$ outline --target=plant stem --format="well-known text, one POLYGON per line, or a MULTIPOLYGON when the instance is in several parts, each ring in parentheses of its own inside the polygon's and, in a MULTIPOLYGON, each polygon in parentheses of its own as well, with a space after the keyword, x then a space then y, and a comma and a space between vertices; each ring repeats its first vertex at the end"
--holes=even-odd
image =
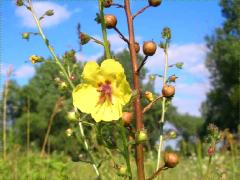
POLYGON ((43 32, 42 28, 40 24, 40 22, 34 11, 32 4, 32 1, 30 0, 28 0, 30 8, 30 10, 37 26, 38 30, 40 35, 44 41, 52 56, 56 63, 59 67, 63 73, 65 77, 73 90, 74 88, 74 86, 67 73, 65 69, 61 63, 56 55, 54 50, 52 46, 50 45, 48 40, 43 32))
POLYGON ((2 136, 3 140, 3 160, 6 160, 7 152, 7 131, 6 133, 7 127, 7 102, 9 90, 9 80, 12 73, 12 66, 10 66, 7 72, 6 80, 5 83, 4 87, 3 102, 3 138, 2 136))
MULTIPOLYGON (((126 14, 128 27, 129 39, 129 47, 131 59, 132 67, 133 80, 133 84, 134 90, 138 92, 138 94, 134 102, 134 107, 135 113, 136 119, 135 117, 136 123, 136 127, 137 131, 138 131, 142 130, 144 126, 143 127, 142 109, 140 99, 141 93, 140 88, 139 75, 137 72, 138 68, 137 59, 137 55, 135 49, 135 40, 134 36, 133 19, 131 13, 129 0, 124 0, 124 9, 126 14)), ((136 159, 138 176, 138 180, 145 180, 144 165, 144 158, 143 145, 140 143, 136 145, 136 159)))
POLYGON ((117 27, 114 27, 114 30, 119 34, 120 38, 124 41, 129 45, 129 41, 128 40, 120 31, 117 27))
POLYGON ((92 154, 91 152, 90 154, 90 150, 85 136, 82 124, 83 123, 79 122, 79 127, 82 138, 83 139, 84 147, 90 158, 92 163, 92 165, 98 177, 98 179, 101 179, 100 173, 99 172, 94 158, 92 154))
POLYGON ((212 156, 209 157, 209 158, 207 170, 206 176, 206 180, 210 179, 209 178, 210 167, 212 159, 212 156))
POLYGON ((133 19, 138 15, 144 12, 147 8, 151 7, 152 6, 148 5, 144 7, 137 12, 137 13, 132 16, 133 19))
POLYGON ((28 95, 27 102, 27 180, 30 179, 30 163, 29 158, 30 142, 30 99, 28 95))
MULTIPOLYGON (((55 53, 53 48, 49 45, 49 42, 43 32, 41 27, 40 22, 35 13, 32 5, 32 1, 30 0, 28 0, 29 4, 30 7, 29 7, 36 24, 38 28, 40 36, 41 36, 49 50, 56 63, 62 71, 64 75, 69 83, 72 89, 76 88, 70 79, 65 69, 57 57, 55 53)), ((82 123, 80 122, 79 121, 79 125, 81 125, 81 130, 82 128, 81 135, 82 137, 86 143, 87 144, 86 138, 82 127, 82 123)), ((98 176, 99 176, 99 174, 98 170, 96 171, 97 167, 95 162, 93 160, 92 165, 96 172, 98 176)), ((87 151, 87 152, 91 159, 92 155, 90 151, 87 151)))
POLYGON ((122 137, 124 149, 124 157, 126 162, 129 178, 130 179, 132 179, 132 174, 131 169, 130 158, 129 154, 128 143, 126 135, 125 129, 123 125, 124 124, 120 124, 120 132, 122 137))
POLYGON ((106 59, 110 59, 111 57, 111 55, 109 45, 107 39, 106 26, 104 18, 104 14, 102 0, 98 0, 99 10, 100 14, 101 24, 103 39, 104 43, 103 41, 105 53, 106 59))
POLYGON ((42 147, 40 156, 43 157, 45 153, 46 146, 48 141, 51 129, 53 120, 54 120, 54 118, 58 112, 60 108, 61 104, 60 106, 62 100, 61 96, 56 102, 52 113, 48 122, 48 124, 47 131, 45 135, 44 140, 42 147))
MULTIPOLYGON (((161 154, 162 149, 163 145, 163 128, 165 117, 165 111, 166 113, 165 107, 166 99, 167 98, 163 97, 162 104, 162 112, 160 122, 160 132, 159 141, 158 154, 157 165, 156 170, 159 169, 160 166, 161 154)), ((166 83, 168 67, 168 42, 166 42, 166 48, 164 49, 165 57, 165 64, 163 78, 163 87, 166 83)))

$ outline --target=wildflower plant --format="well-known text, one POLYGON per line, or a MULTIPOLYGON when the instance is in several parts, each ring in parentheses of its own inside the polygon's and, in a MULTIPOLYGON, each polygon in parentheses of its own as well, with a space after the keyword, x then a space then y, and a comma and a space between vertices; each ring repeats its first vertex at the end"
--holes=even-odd
MULTIPOLYGON (((93 151, 93 147, 102 152, 111 160, 112 168, 116 169, 118 175, 128 179, 133 179, 131 158, 133 158, 130 150, 133 145, 136 150, 135 157, 137 168, 137 176, 139 180, 145 180, 144 163, 144 145, 148 140, 147 129, 144 128, 143 116, 146 111, 150 111, 152 107, 157 101, 161 101, 162 110, 160 120, 160 132, 158 154, 156 169, 152 176, 147 179, 152 179, 159 175, 160 171, 175 167, 179 161, 177 154, 173 153, 165 154, 165 163, 161 166, 161 153, 164 139, 163 134, 163 127, 165 120, 165 114, 170 103, 175 93, 175 88, 173 85, 177 78, 174 74, 168 77, 168 69, 172 67, 182 68, 183 64, 181 62, 169 65, 168 58, 168 51, 172 35, 169 27, 163 28, 162 35, 163 41, 158 46, 164 51, 165 57, 164 70, 163 74, 150 75, 149 77, 153 82, 158 77, 162 78, 163 82, 161 94, 156 97, 149 90, 142 94, 140 80, 141 70, 148 61, 148 57, 153 56, 158 49, 157 44, 153 41, 145 41, 142 47, 145 56, 140 64, 137 60, 137 54, 140 49, 139 43, 135 41, 133 23, 135 18, 149 8, 160 7, 162 0, 148 0, 147 5, 134 14, 131 12, 129 0, 124 0, 123 4, 116 3, 112 0, 98 0, 99 11, 95 21, 101 25, 102 35, 103 40, 97 39, 86 33, 81 31, 79 23, 77 30, 81 46, 93 42, 103 47, 105 59, 100 65, 94 61, 90 61, 85 64, 81 75, 80 84, 76 82, 76 75, 73 74, 74 69, 78 67, 74 58, 75 51, 70 51, 64 54, 62 62, 57 57, 53 47, 43 31, 41 24, 41 20, 50 16, 54 16, 54 10, 50 9, 45 12, 42 16, 38 17, 35 12, 33 7, 32 0, 16 0, 16 6, 25 6, 28 11, 30 11, 38 29, 38 32, 25 32, 21 35, 23 39, 29 40, 32 34, 40 36, 51 54, 54 61, 59 68, 61 77, 54 79, 61 89, 69 89, 72 91, 73 107, 66 116, 70 123, 70 128, 66 130, 65 134, 71 138, 75 137, 82 145, 87 156, 87 160, 82 160, 80 157, 74 158, 91 164, 95 172, 98 179, 102 179, 101 164, 107 160, 100 157, 93 151), (110 44, 107 38, 107 29, 115 31, 119 36, 128 46, 131 59, 133 83, 131 86, 127 80, 125 71, 122 65, 111 55, 110 48, 110 44), (122 8, 125 12, 128 30, 128 37, 125 37, 117 27, 117 18, 112 14, 104 15, 104 8, 111 8, 113 7, 122 8), (111 151, 116 148, 118 153, 124 158, 125 164, 116 161, 111 151), (141 100, 144 94, 149 103, 146 107, 142 107, 141 100), (85 130, 90 127, 94 135, 90 136, 86 135, 85 130), (72 58, 72 62, 64 62, 70 57, 72 58), (98 144, 96 147, 90 143, 98 144), (92 118, 94 121, 88 120, 92 118), (134 124, 131 120, 135 120, 134 124)), ((41 56, 33 55, 29 58, 33 64, 46 62, 41 56)))

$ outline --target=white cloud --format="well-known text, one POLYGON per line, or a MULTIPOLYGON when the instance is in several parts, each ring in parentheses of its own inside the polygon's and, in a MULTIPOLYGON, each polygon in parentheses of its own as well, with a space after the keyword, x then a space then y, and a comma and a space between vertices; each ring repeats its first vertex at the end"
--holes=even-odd
MULTIPOLYGON (((172 44, 174 45, 171 45, 168 52, 169 58, 169 64, 173 64, 179 62, 183 62, 184 64, 184 68, 183 70, 190 73, 203 73, 201 72, 207 73, 207 71, 204 65, 205 55, 206 57, 207 50, 206 46, 203 44, 192 44, 178 45, 172 44)), ((160 68, 163 67, 164 63, 164 54, 162 50, 158 49, 155 55, 149 58, 148 62, 146 66, 148 69, 152 69, 155 70, 160 68)))
MULTIPOLYGON (((204 64, 207 52, 207 47, 203 44, 186 44, 182 45, 174 45, 170 46, 169 51, 169 64, 173 64, 177 62, 183 62, 185 67, 181 70, 177 71, 180 77, 176 83, 176 93, 173 99, 173 105, 177 106, 179 112, 184 113, 188 113, 194 115, 200 115, 200 111, 199 111, 201 104, 206 98, 206 93, 210 89, 210 85, 208 79, 209 73, 204 64)), ((148 63, 146 64, 151 73, 160 73, 163 71, 164 61, 164 54, 159 48, 155 56, 149 58, 148 63)), ((156 87, 158 93, 160 88, 161 90, 162 83, 160 80, 156 82, 156 87)), ((173 70, 169 69, 170 73, 173 70)))
POLYGON ((27 65, 23 65, 21 66, 15 70, 14 74, 17 79, 22 78, 29 78, 33 76, 35 72, 35 70, 33 66, 27 65))
POLYGON ((101 52, 88 56, 83 55, 83 53, 79 52, 81 53, 76 53, 76 56, 75 54, 77 61, 85 62, 90 61, 95 61, 103 55, 103 52, 101 52))
POLYGON ((35 72, 35 70, 33 66, 25 64, 20 66, 21 67, 16 68, 12 65, 8 64, 2 64, 1 69, 1 76, 2 76, 6 77, 7 73, 11 67, 12 69, 12 76, 15 78, 20 79, 25 78, 29 78, 33 76, 35 72))
MULTIPOLYGON (((52 16, 45 17, 42 21, 41 19, 42 25, 42 27, 48 27, 53 26, 59 24, 64 21, 68 19, 71 15, 71 13, 64 7, 52 2, 40 1, 42 2, 34 2, 33 5, 34 9, 38 16, 39 17, 45 13, 46 11, 51 9, 54 10, 54 15, 52 16)), ((36 27, 35 23, 31 14, 30 11, 26 10, 26 8, 22 7, 18 7, 16 10, 16 15, 20 17, 24 26, 33 28, 36 27)), ((79 11, 78 9, 77 12, 79 11)))

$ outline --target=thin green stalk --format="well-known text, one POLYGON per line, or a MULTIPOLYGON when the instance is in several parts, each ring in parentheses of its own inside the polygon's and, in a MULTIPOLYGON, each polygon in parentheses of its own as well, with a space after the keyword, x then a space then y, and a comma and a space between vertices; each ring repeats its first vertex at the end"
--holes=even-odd
POLYGON ((29 158, 30 142, 30 99, 28 96, 27 101, 27 179, 32 179, 28 176, 30 176, 30 163, 29 158))
POLYGON ((56 55, 54 50, 52 46, 49 44, 49 40, 48 40, 43 32, 40 22, 40 21, 36 15, 36 13, 34 11, 31 0, 29 0, 30 10, 37 26, 38 30, 40 35, 44 41, 52 56, 56 63, 59 67, 63 73, 65 77, 73 90, 74 88, 74 86, 67 73, 65 69, 61 63, 56 55))
POLYGON ((3 104, 3 159, 6 160, 7 152, 6 154, 7 148, 6 132, 6 126, 7 122, 6 124, 7 118, 7 104, 8 90, 9 82, 7 78, 4 89, 4 95, 3 99, 4 97, 3 104))
POLYGON ((208 180, 209 179, 210 167, 212 159, 212 156, 209 157, 209 158, 207 170, 206 176, 206 180, 208 180))
MULTIPOLYGON (((160 166, 161 154, 162 149, 163 145, 163 127, 165 119, 165 113, 166 111, 165 107, 166 103, 166 99, 167 98, 163 97, 162 104, 162 112, 160 122, 160 132, 159 141, 158 154, 157 165, 156 170, 158 170, 160 166)), ((166 42, 166 48, 164 49, 165 57, 165 64, 163 78, 163 87, 166 84, 168 67, 168 42, 166 42)))
POLYGON ((104 14, 104 10, 103 12, 104 8, 103 7, 102 0, 98 0, 99 9, 101 21, 101 25, 103 38, 104 43, 103 41, 105 53, 106 58, 109 59, 111 58, 111 55, 109 45, 107 39, 106 24, 105 25, 104 14))
POLYGON ((3 160, 6 160, 7 156, 7 102, 9 90, 9 80, 13 70, 12 71, 12 66, 10 66, 8 70, 5 83, 4 87, 3 102, 3 138, 2 136, 3 140, 3 160))
POLYGON ((129 152, 128 147, 128 143, 126 135, 124 126, 121 124, 120 125, 120 132, 122 137, 124 149, 123 150, 123 154, 126 162, 129 178, 130 179, 132 179, 132 174, 130 160, 129 152))
POLYGON ((93 156, 90 152, 89 148, 84 132, 83 127, 81 122, 79 122, 79 127, 82 138, 83 139, 84 147, 88 154, 91 160, 92 164, 93 167, 98 177, 98 179, 101 179, 101 177, 97 167, 96 164, 95 160, 93 156))
MULTIPOLYGON (((71 80, 70 79, 65 69, 61 63, 56 55, 52 46, 50 45, 48 40, 43 32, 40 22, 40 21, 36 15, 36 13, 35 13, 32 5, 32 1, 30 0, 28 0, 29 4, 29 9, 31 12, 36 24, 40 35, 44 41, 51 54, 54 59, 56 63, 59 67, 63 73, 65 77, 73 90, 75 87, 71 80)), ((92 161, 92 165, 95 171, 99 178, 99 171, 98 171, 96 163, 94 161, 93 157, 91 153, 88 148, 87 152, 90 157, 92 161)), ((81 135, 84 140, 84 144, 88 146, 81 122, 79 122, 80 129, 81 135)))

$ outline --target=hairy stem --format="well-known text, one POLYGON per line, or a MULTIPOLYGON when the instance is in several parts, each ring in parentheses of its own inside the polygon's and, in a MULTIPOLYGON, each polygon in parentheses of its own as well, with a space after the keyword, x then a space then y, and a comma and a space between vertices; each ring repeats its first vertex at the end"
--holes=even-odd
POLYGON ((40 21, 35 12, 32 5, 32 1, 30 0, 29 1, 30 10, 31 12, 38 29, 40 35, 45 43, 51 54, 56 63, 59 67, 63 73, 65 77, 72 89, 74 89, 74 86, 67 73, 65 69, 56 55, 54 50, 52 46, 49 44, 49 40, 48 40, 43 32, 40 22, 40 21))
POLYGON ((98 177, 98 179, 101 179, 100 173, 99 172, 94 158, 92 154, 91 152, 90 154, 90 151, 85 135, 82 124, 83 123, 79 122, 79 127, 82 138, 83 139, 84 147, 89 156, 91 160, 91 163, 98 177))
POLYGON ((104 10, 102 2, 102 0, 98 0, 99 9, 101 22, 102 33, 103 39, 104 43, 103 41, 105 53, 106 58, 109 59, 111 58, 111 55, 108 40, 107 42, 107 37, 106 26, 104 18, 104 13, 103 9, 104 10))
MULTIPOLYGON (((29 8, 35 21, 36 25, 37 25, 40 36, 41 36, 50 52, 56 63, 62 71, 65 77, 69 83, 72 89, 76 88, 70 79, 65 69, 57 57, 52 46, 49 45, 49 41, 48 40, 43 32, 40 22, 35 13, 32 5, 32 1, 30 0, 28 0, 29 4, 29 8)), ((98 176, 98 169, 96 172, 97 167, 95 163, 96 162, 92 162, 92 165, 95 170, 95 171, 98 176)), ((84 134, 84 130, 83 132, 82 130, 81 135, 84 140, 86 140, 86 138, 84 134)), ((89 150, 87 155, 92 156, 91 152, 89 150)), ((82 124, 80 121, 79 123, 79 125, 80 123, 82 128, 82 124)))
MULTIPOLYGON (((131 61, 132 65, 133 83, 134 90, 138 92, 138 94, 134 102, 134 105, 136 126, 137 131, 139 131, 143 129, 144 125, 143 126, 142 109, 140 99, 141 93, 140 88, 139 75, 137 72, 138 68, 137 59, 137 55, 135 49, 135 40, 134 36, 133 19, 131 13, 129 0, 124 0, 124 9, 126 14, 128 27, 129 39, 129 46, 131 61)), ((143 145, 140 143, 136 145, 136 159, 138 176, 138 180, 145 180, 144 165, 144 158, 143 145)))
MULTIPOLYGON (((160 134, 159 139, 158 156, 156 170, 159 169, 160 166, 161 154, 162 149, 163 145, 163 127, 165 119, 165 114, 166 110, 165 109, 166 99, 167 98, 163 97, 162 104, 162 112, 160 122, 160 134)), ((166 48, 164 49, 165 57, 165 64, 163 78, 163 87, 166 83, 167 78, 168 64, 168 44, 166 41, 166 48)))
POLYGON ((132 180, 132 175, 131 168, 130 159, 128 145, 126 134, 125 129, 122 123, 120 126, 120 132, 122 137, 124 149, 124 157, 126 162, 129 178, 131 180, 132 180))

